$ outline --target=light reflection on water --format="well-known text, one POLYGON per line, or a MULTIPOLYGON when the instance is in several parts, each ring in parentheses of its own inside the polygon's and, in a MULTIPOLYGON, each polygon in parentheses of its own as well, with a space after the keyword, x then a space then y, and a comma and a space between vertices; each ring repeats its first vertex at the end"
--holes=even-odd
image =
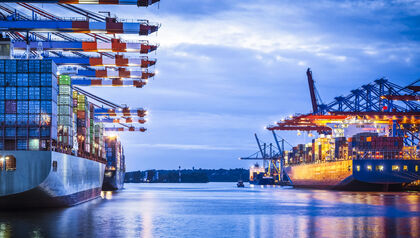
POLYGON ((273 187, 236 188, 235 183, 211 183, 209 184, 125 184, 126 189, 118 193, 102 192, 101 198, 70 208, 26 211, 0 212, 0 237, 251 237, 412 237, 420 237, 420 193, 388 193, 344 192, 313 190, 303 190, 273 187))

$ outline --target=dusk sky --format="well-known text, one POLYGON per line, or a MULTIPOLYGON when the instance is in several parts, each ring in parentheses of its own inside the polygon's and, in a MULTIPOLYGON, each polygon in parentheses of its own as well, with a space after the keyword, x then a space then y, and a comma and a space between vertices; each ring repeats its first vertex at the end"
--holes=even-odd
MULTIPOLYGON (((258 150, 252 133, 257 133, 264 141, 273 142, 271 133, 263 127, 290 114, 311 112, 309 92, 305 72, 308 67, 312 69, 317 88, 324 102, 329 102, 336 96, 348 94, 350 90, 382 77, 400 85, 406 85, 420 77, 420 2, 407 0, 391 1, 274 1, 244 0, 240 1, 224 0, 163 0, 159 3, 145 9, 131 6, 81 6, 92 11, 108 10, 122 18, 142 18, 162 24, 161 30, 146 39, 160 44, 156 54, 149 55, 158 59, 156 68, 160 73, 142 89, 128 88, 88 88, 89 91, 115 102, 147 108, 149 112, 146 133, 126 133, 121 135, 126 154, 128 171, 149 169, 203 168, 224 168, 249 167, 252 162, 237 160, 241 156, 248 156, 258 150)), ((292 143, 304 142, 304 137, 296 137, 294 133, 278 133, 292 143)))

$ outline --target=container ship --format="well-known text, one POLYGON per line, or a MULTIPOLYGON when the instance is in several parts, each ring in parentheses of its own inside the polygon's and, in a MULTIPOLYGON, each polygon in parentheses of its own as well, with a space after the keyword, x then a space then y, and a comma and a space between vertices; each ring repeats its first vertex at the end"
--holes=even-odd
MULTIPOLYGON (((147 20, 128 21, 112 16, 85 10, 71 3, 54 5, 66 11, 66 19, 46 10, 52 5, 63 1, 9 1, 14 3, 0 3, 0 201, 0 209, 72 206, 99 197, 103 187, 113 190, 121 188, 125 170, 125 158, 121 143, 108 133, 131 131, 143 132, 147 130, 137 125, 145 123, 146 112, 143 108, 131 109, 126 105, 119 105, 92 94, 79 87, 89 86, 102 87, 127 87, 142 88, 155 74, 147 68, 156 64, 156 59, 150 59, 145 55, 158 48, 139 36, 147 36, 157 31, 161 24, 151 23, 147 20), (127 34, 140 37, 136 40, 128 42, 122 38, 127 34), (42 3, 42 8, 31 3, 42 3), (130 52, 130 58, 124 53, 130 52)), ((160 0, 146 1, 113 2, 108 4, 120 4, 148 6, 160 0)), ((100 5, 108 3, 94 1, 84 3, 100 5)))
POLYGON ((403 138, 399 137, 391 137, 381 136, 376 133, 372 133, 360 132, 348 138, 344 137, 338 137, 324 136, 314 139, 312 143, 295 146, 291 151, 286 151, 284 158, 284 171, 293 186, 298 187, 326 189, 349 190, 366 190, 370 191, 377 190, 387 191, 392 190, 402 190, 404 185, 420 180, 420 161, 418 158, 418 152, 415 146, 403 146, 403 138))
POLYGON ((297 114, 285 118, 266 128, 273 133, 276 146, 274 152, 270 144, 270 153, 266 152, 267 144, 261 145, 257 137, 259 151, 253 156, 240 159, 262 160, 269 165, 262 168, 252 167, 250 171, 250 181, 255 184, 268 184, 291 185, 295 187, 344 190, 386 191, 410 189, 420 184, 420 158, 419 141, 420 105, 416 102, 419 98, 420 86, 415 86, 416 82, 406 87, 399 86, 384 79, 379 79, 352 91, 349 95, 336 97, 333 102, 326 104, 321 104, 315 89, 312 73, 308 68, 307 74, 312 104, 313 112, 306 114, 297 114), (290 151, 284 149, 284 139, 278 140, 275 131, 297 131, 297 136, 306 135, 313 138, 315 131, 320 136, 309 143, 292 146, 290 151))
POLYGON ((249 178, 249 183, 255 185, 271 185, 275 184, 275 179, 272 177, 274 176, 268 175, 266 174, 266 170, 263 166, 262 168, 257 162, 256 164, 250 167, 249 178))
POLYGON ((118 190, 123 188, 125 175, 125 159, 124 150, 117 136, 108 136, 105 140, 105 147, 107 163, 106 162, 105 175, 102 190, 107 191, 113 191, 118 190))
POLYGON ((57 65, 51 60, 36 60, 2 59, 0 63, 0 112, 1 133, 0 148, 0 208, 12 208, 64 206, 71 206, 95 198, 100 195, 106 162, 105 151, 105 144, 99 138, 103 137, 100 123, 94 123, 93 105, 89 103, 85 95, 80 94, 71 89, 70 77, 65 75, 57 76, 57 65))

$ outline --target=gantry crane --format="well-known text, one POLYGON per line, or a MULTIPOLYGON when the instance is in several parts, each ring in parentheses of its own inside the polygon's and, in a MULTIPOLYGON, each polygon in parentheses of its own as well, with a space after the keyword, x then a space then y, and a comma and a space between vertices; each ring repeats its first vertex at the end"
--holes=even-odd
MULTIPOLYGON (((5 3, 0 3, 0 28, 2 28, 2 37, 9 37, 11 41, 11 50, 14 58, 39 58, 53 60, 58 66, 58 73, 70 75, 72 88, 80 94, 87 96, 103 106, 92 103, 94 107, 94 120, 112 126, 105 127, 105 131, 138 131, 143 132, 147 129, 139 125, 145 124, 147 111, 141 108, 131 109, 127 107, 112 103, 104 99, 100 98, 77 86, 130 86, 140 88, 144 86, 149 78, 154 77, 154 72, 149 69, 156 64, 156 60, 142 55, 150 53, 156 50, 158 45, 150 44, 146 39, 133 42, 118 38, 127 34, 133 34, 143 36, 147 36, 159 30, 160 24, 151 23, 147 20, 127 21, 112 17, 110 13, 106 16, 85 10, 73 5, 79 1, 7 1, 14 2, 21 8, 17 8, 5 3), (82 15, 84 19, 76 18, 62 18, 27 2, 34 3, 55 3, 67 10, 82 15), (140 54, 135 57, 126 57, 125 53, 140 54), (28 10, 32 14, 26 14, 22 9, 28 10)), ((100 1, 84 1, 79 3, 111 4, 134 4, 140 6, 147 6, 159 1, 157 0, 138 0, 132 1, 102 0, 100 1)))
MULTIPOLYGON (((146 84, 148 79, 154 76, 154 73, 147 70, 136 71, 136 69, 148 68, 156 63, 156 59, 150 60, 144 56, 141 58, 128 58, 121 55, 116 55, 106 51, 119 52, 131 52, 148 53, 156 49, 157 46, 143 43, 121 43, 121 40, 109 37, 102 34, 90 33, 84 33, 87 35, 94 38, 95 42, 82 42, 76 38, 64 33, 48 33, 48 37, 33 32, 26 34, 26 38, 34 39, 39 38, 45 40, 38 43, 37 50, 41 50, 43 54, 34 54, 36 58, 39 55, 46 59, 53 59, 59 65, 70 65, 83 67, 84 69, 74 71, 72 76, 75 77, 75 85, 94 86, 131 86, 141 88, 146 84), (86 52, 98 52, 101 57, 92 57, 81 53, 77 51, 71 51, 73 56, 64 55, 60 52, 52 51, 53 47, 59 47, 59 49, 73 50, 75 49, 82 50, 86 52), (44 41, 50 39, 50 34, 69 41, 44 41), (96 69, 97 66, 113 67, 113 69, 96 69), (56 57, 51 57, 48 53, 53 53, 56 57), (134 71, 127 68, 135 67, 134 71), (101 40, 103 43, 96 41, 101 40), (104 52, 100 52, 102 48, 104 52), (112 80, 107 79, 112 78, 112 80)), ((18 3, 19 5, 40 15, 51 21, 60 23, 62 19, 32 5, 25 3, 18 3)), ((88 17, 97 21, 106 21, 110 19, 71 5, 61 4, 65 8, 88 17)), ((30 21, 37 17, 31 18, 3 4, 0 8, 13 16, 17 16, 25 20, 30 21)), ((15 41, 16 49, 25 49, 25 43, 27 52, 34 48, 37 42, 20 40, 21 41, 15 41)), ((21 38, 25 38, 22 34, 21 38)))
POLYGON ((333 102, 327 104, 319 103, 320 99, 319 94, 317 96, 311 69, 307 69, 307 75, 313 111, 314 112, 307 114, 298 114, 289 118, 285 118, 273 125, 267 127, 268 130, 291 130, 306 131, 310 132, 314 131, 324 134, 330 134, 332 129, 328 124, 342 122, 350 117, 354 117, 363 120, 373 120, 377 123, 390 125, 392 136, 403 136, 405 144, 409 146, 418 145, 420 140, 418 127, 420 124, 420 104, 409 99, 418 97, 414 84, 404 87, 392 83, 386 79, 382 78, 353 90, 349 95, 335 97, 333 102), (399 101, 396 99, 404 99, 399 101))
POLYGON ((271 143, 261 143, 257 135, 258 134, 254 134, 257 144, 259 150, 253 154, 247 157, 239 157, 240 160, 263 160, 263 167, 265 171, 264 176, 268 178, 272 178, 274 184, 283 185, 290 185, 290 180, 287 175, 284 171, 284 144, 285 140, 281 138, 281 142, 279 141, 275 131, 272 131, 273 137, 275 142, 275 146, 271 143))
MULTIPOLYGON (((146 7, 151 5, 160 1, 161 0, 25 0, 25 2, 30 3, 54 3, 59 4, 57 3, 66 4, 100 4, 107 5, 111 4, 118 5, 136 5, 140 7, 146 7)), ((16 0, 7 0, 7 2, 20 2, 22 1, 16 0)))
POLYGON ((132 109, 126 106, 119 105, 104 99, 86 91, 78 87, 73 87, 74 90, 83 95, 102 105, 102 107, 94 103, 94 118, 95 122, 100 122, 106 124, 114 124, 114 126, 110 127, 104 127, 105 131, 136 131, 145 132, 147 129, 143 127, 139 127, 140 124, 144 124, 147 120, 143 118, 147 115, 147 111, 145 109, 141 108, 132 109), (115 124, 119 125, 120 126, 115 126, 115 124))

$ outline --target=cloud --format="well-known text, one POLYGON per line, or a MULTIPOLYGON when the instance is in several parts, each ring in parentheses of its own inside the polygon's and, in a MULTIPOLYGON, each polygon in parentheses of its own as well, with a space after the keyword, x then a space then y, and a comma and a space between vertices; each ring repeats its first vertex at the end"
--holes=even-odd
MULTIPOLYGON (((322 1, 318 3, 305 3, 306 7, 298 4, 263 2, 253 3, 245 1, 225 11, 221 11, 201 17, 192 21, 180 14, 164 14, 160 19, 166 27, 160 31, 162 49, 175 49, 181 45, 196 45, 207 46, 212 45, 220 47, 239 48, 266 54, 270 54, 274 52, 293 52, 308 53, 321 59, 328 60, 338 63, 346 63, 350 58, 354 58, 354 52, 364 53, 383 58, 383 55, 368 54, 373 52, 386 51, 398 51, 403 54, 393 40, 401 36, 391 33, 406 29, 405 25, 400 22, 394 22, 392 18, 384 17, 378 18, 376 12, 384 11, 398 18, 398 11, 390 12, 388 8, 391 5, 383 1, 367 2, 362 1, 338 3, 334 1, 322 1), (314 15, 313 11, 317 12, 330 11, 327 17, 321 14, 314 15), (362 9, 363 15, 356 11, 353 9, 362 9), (372 50, 366 52, 366 44, 372 50), (335 18, 339 19, 335 22, 330 21, 335 18)), ((408 12, 407 2, 393 2, 393 6, 402 11, 408 12)), ((413 49, 417 51, 419 47, 418 42, 413 49)), ((398 59, 406 59, 402 54, 398 59)), ((404 44, 410 43, 406 39, 404 44)))

